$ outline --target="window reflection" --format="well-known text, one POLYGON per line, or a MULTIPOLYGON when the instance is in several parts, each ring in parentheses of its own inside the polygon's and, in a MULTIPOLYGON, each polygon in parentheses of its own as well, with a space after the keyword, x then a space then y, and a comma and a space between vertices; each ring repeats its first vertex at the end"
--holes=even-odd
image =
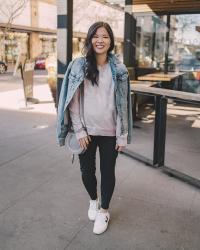
POLYGON ((166 24, 166 17, 164 16, 159 17, 157 16, 144 16, 140 17, 137 17, 137 32, 136 45, 137 43, 136 57, 139 68, 140 67, 151 68, 149 67, 158 68, 162 68, 164 63, 165 53, 165 46, 166 24))
MULTIPOLYGON (((200 14, 186 14, 184 15, 171 15, 170 20, 170 37, 169 42, 168 65, 168 71, 177 72, 186 72, 183 81, 183 91, 198 93, 200 93, 200 14)), ((156 16, 148 15, 146 16, 140 16, 136 17, 137 24, 136 45, 136 59, 138 68, 156 69, 162 71, 164 70, 165 58, 167 24, 166 26, 167 16, 156 16)))
POLYGON ((183 85, 183 91, 193 92, 196 93, 200 93, 200 86, 199 88, 200 82, 200 34, 199 30, 200 20, 200 14, 191 14, 189 15, 175 15, 171 16, 171 29, 175 31, 170 33, 170 41, 169 60, 170 58, 169 68, 170 70, 177 71, 186 72, 184 76, 183 85))

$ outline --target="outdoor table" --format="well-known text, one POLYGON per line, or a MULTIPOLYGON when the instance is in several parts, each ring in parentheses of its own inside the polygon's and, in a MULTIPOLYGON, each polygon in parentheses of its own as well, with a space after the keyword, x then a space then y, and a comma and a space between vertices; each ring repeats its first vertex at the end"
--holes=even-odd
POLYGON ((172 83, 177 79, 178 79, 178 90, 182 91, 182 83, 184 72, 177 72, 179 73, 173 72, 169 72, 165 74, 164 72, 157 72, 159 73, 146 74, 148 75, 140 76, 139 75, 138 80, 145 81, 158 81, 172 83))

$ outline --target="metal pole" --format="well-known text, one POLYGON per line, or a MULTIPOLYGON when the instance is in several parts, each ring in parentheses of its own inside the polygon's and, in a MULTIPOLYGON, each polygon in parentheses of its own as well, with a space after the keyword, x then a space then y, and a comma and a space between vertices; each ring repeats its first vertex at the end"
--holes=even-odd
POLYGON ((160 126, 160 137, 159 141, 160 143, 159 147, 158 162, 158 166, 163 166, 165 161, 165 148, 166 134, 166 130, 167 112, 167 99, 166 97, 162 97, 160 101, 160 122, 159 120, 160 126))
POLYGON ((61 88, 62 82, 67 66, 72 59, 72 50, 73 24, 73 0, 57 0, 57 30, 58 28, 57 37, 57 53, 58 57, 57 62, 58 67, 57 74, 58 74, 57 81, 57 96, 56 107, 58 104, 59 96, 61 88))
POLYGON ((170 16, 168 13, 167 18, 167 29, 166 36, 165 51, 165 58, 164 73, 167 74, 168 72, 168 60, 169 48, 170 28, 170 16))
POLYGON ((152 61, 154 61, 155 57, 155 52, 156 38, 156 23, 154 19, 152 19, 153 21, 153 30, 152 45, 152 61))
POLYGON ((153 161, 153 165, 162 166, 164 165, 165 153, 165 148, 166 132, 167 106, 167 98, 160 96, 155 96, 155 118, 154 137, 154 146, 153 161))
POLYGON ((153 160, 153 164, 154 166, 158 164, 159 154, 159 148, 160 140, 159 142, 160 136, 159 138, 160 132, 160 122, 159 124, 160 116, 160 102, 161 96, 154 96, 155 104, 155 116, 154 133, 154 143, 153 160))

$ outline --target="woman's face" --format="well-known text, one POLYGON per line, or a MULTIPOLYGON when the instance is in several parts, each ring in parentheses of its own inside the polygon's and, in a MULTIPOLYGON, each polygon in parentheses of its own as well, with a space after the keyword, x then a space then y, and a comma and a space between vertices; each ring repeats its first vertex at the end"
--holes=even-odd
POLYGON ((95 34, 92 39, 92 41, 93 49, 95 53, 100 55, 101 54, 107 54, 107 52, 110 47, 111 40, 109 35, 107 31, 104 27, 99 27, 101 28, 98 28, 95 34))

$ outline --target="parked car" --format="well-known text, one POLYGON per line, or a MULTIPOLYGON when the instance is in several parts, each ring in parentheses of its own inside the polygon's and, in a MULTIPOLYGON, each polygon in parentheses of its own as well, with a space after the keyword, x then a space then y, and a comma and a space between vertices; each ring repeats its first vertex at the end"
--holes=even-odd
POLYGON ((35 60, 35 69, 45 69, 45 65, 46 57, 45 55, 42 55, 38 56, 35 60))
POLYGON ((6 72, 7 70, 7 66, 5 62, 1 61, 0 62, 0 74, 2 74, 6 72))

